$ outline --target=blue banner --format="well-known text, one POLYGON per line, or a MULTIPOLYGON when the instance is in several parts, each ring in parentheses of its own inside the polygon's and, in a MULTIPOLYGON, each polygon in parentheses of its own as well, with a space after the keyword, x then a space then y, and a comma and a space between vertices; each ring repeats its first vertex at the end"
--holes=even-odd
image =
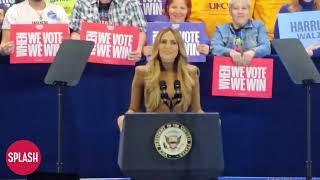
POLYGON ((308 12, 286 13, 282 13, 278 15, 279 32, 280 36, 281 39, 290 38, 296 38, 300 39, 300 40, 305 47, 313 43, 320 44, 320 11, 306 11, 308 12))
POLYGON ((141 6, 142 9, 146 19, 148 22, 161 21, 168 21, 168 19, 164 12, 165 12, 165 6, 166 0, 140 0, 141 6))
POLYGON ((205 55, 199 53, 196 49, 198 44, 207 44, 208 42, 208 38, 205 31, 205 27, 204 23, 191 23, 187 22, 181 23, 159 22, 149 22, 147 25, 147 43, 148 45, 152 45, 156 36, 160 30, 166 27, 171 27, 175 29, 179 30, 180 33, 185 42, 185 46, 187 53, 189 62, 204 62, 207 60, 206 59, 205 55))

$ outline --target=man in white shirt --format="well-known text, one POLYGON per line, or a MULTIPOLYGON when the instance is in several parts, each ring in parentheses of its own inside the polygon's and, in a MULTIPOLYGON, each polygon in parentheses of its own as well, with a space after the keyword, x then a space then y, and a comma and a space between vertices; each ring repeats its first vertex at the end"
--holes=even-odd
POLYGON ((13 51, 14 45, 12 41, 10 41, 10 29, 12 24, 56 24, 63 23, 68 24, 68 18, 63 8, 59 6, 45 3, 45 0, 25 0, 20 3, 15 4, 7 10, 2 26, 2 39, 0 47, 0 55, 10 55, 13 51))

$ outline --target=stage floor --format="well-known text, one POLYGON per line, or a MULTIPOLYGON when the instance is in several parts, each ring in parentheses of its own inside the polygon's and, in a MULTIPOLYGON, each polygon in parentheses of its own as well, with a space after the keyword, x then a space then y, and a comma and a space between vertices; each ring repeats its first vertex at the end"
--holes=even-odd
MULTIPOLYGON (((303 177, 219 177, 219 180, 304 180, 307 178, 303 177)), ((79 180, 130 180, 130 178, 82 178, 79 180)), ((318 177, 313 177, 312 180, 320 180, 320 178, 318 177)), ((25 179, 9 179, 12 180, 27 180, 25 179)))

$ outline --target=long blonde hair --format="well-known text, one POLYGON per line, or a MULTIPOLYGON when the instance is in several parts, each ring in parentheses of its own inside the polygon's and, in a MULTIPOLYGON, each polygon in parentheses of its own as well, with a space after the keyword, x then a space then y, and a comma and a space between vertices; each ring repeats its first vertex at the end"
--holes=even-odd
MULTIPOLYGON (((292 3, 289 4, 289 12, 297 12, 301 11, 302 7, 299 3, 299 0, 293 0, 292 3)), ((314 2, 313 6, 314 10, 320 10, 320 0, 314 0, 314 2)))
POLYGON ((188 66, 187 56, 185 48, 183 39, 178 31, 171 28, 163 28, 157 35, 153 44, 151 60, 146 64, 147 70, 145 80, 145 89, 144 93, 146 110, 149 112, 155 111, 159 106, 161 102, 160 91, 159 84, 161 71, 164 71, 159 53, 159 46, 163 35, 168 32, 172 32, 178 44, 178 54, 174 62, 174 69, 177 74, 177 78, 181 83, 182 98, 180 103, 182 104, 182 109, 187 110, 190 104, 191 100, 191 96, 192 88, 195 83, 190 74, 187 66, 188 66))

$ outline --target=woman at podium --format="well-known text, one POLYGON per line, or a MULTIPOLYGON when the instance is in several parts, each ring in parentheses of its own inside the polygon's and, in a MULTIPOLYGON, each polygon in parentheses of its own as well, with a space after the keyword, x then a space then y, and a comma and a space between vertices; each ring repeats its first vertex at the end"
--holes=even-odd
MULTIPOLYGON (((129 109, 127 113, 141 112, 144 108, 148 112, 185 112, 189 111, 194 112, 202 112, 200 103, 199 80, 199 71, 196 66, 188 64, 187 56, 183 40, 178 31, 171 28, 165 28, 159 32, 155 40, 152 50, 151 60, 145 65, 136 67, 134 77, 132 82, 131 97, 131 101, 129 109)), ((120 116, 118 119, 118 124, 121 131, 124 116, 120 116)))

